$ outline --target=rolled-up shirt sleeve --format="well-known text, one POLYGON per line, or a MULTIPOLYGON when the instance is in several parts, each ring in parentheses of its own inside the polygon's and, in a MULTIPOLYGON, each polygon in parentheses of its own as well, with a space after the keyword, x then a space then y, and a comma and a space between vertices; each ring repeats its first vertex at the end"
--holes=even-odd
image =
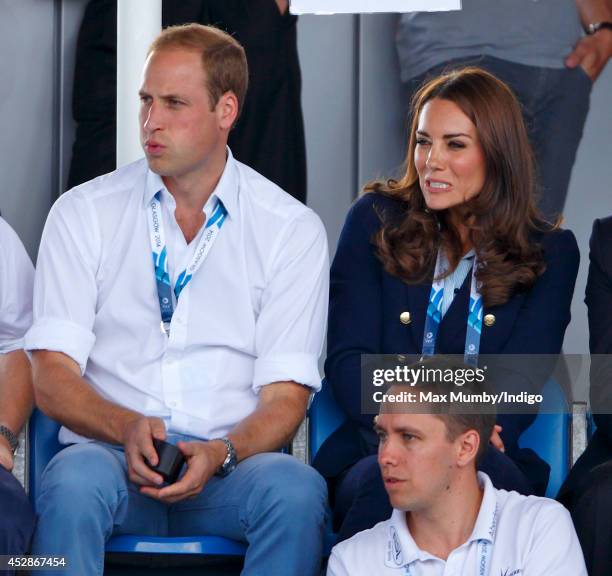
POLYGON ((31 261, 23 245, 15 232, 1 217, 0 220, 0 353, 4 354, 23 348, 23 337, 32 324, 32 298, 34 275, 34 269, 31 261))
POLYGON ((50 211, 42 236, 37 263, 34 287, 33 325, 26 335, 25 346, 28 351, 42 349, 61 352, 69 356, 78 363, 83 374, 90 353, 95 341, 93 327, 95 319, 97 296, 97 271, 99 267, 101 246, 98 223, 89 200, 78 190, 73 190, 58 200, 50 211))
POLYGON ((257 394, 262 386, 279 381, 293 381, 312 388, 317 392, 320 388, 320 376, 318 368, 318 359, 322 351, 327 318, 329 279, 329 260, 326 233, 321 221, 313 212, 309 211, 287 225, 280 235, 272 254, 267 274, 267 284, 262 296, 261 308, 256 325, 256 345, 257 357, 254 368, 253 389, 257 394))

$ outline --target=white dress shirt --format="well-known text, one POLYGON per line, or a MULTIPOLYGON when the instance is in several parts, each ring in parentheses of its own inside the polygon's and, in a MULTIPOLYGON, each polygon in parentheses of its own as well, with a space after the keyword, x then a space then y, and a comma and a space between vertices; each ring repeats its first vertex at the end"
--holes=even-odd
POLYGON ((452 551, 445 561, 418 548, 407 527, 405 512, 395 509, 390 519, 358 534, 334 547, 328 565, 327 576, 499 576, 587 576, 582 552, 568 511, 554 500, 495 489, 487 475, 479 472, 478 477, 484 492, 482 503, 472 534, 464 544, 452 551), (482 563, 484 548, 482 543, 486 543, 489 571, 483 570, 487 563, 482 563))
MULTIPOLYGON (((250 168, 233 159, 230 150, 223 175, 204 209, 208 218, 219 198, 229 213, 209 254, 175 303, 169 338, 159 329, 161 320, 148 225, 150 199, 161 189, 161 201, 172 286, 193 255, 202 231, 188 245, 174 217, 175 202, 158 175, 150 172, 144 159, 84 184, 63 195, 51 209, 41 241, 34 292, 34 324, 26 338, 26 348, 61 351, 77 361, 85 378, 104 398, 147 415, 164 418, 168 430, 207 439, 222 436, 255 409, 260 388, 274 382, 292 380, 316 390, 321 386, 317 363, 322 347, 326 323, 328 292, 328 252, 325 230, 317 215, 250 168)), ((80 439, 76 434, 62 429, 59 441, 72 442, 80 439)))
POLYGON ((34 269, 31 261, 23 245, 15 232, 4 219, 0 217, 0 353, 6 353, 23 348, 23 337, 32 324, 32 297, 34 278, 34 269))

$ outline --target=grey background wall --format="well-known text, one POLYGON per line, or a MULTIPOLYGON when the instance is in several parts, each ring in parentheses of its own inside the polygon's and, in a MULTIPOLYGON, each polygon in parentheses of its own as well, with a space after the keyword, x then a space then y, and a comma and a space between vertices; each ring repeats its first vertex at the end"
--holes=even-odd
MULTIPOLYGON (((360 187, 370 178, 393 174, 403 160, 404 142, 401 97, 394 46, 395 20, 394 15, 339 16, 303 16, 299 23, 299 47, 303 73, 303 99, 308 153, 309 205, 320 214, 327 228, 332 256, 347 209, 360 187)), ((22 238, 31 256, 35 258, 44 220, 51 204, 64 188, 74 132, 70 109, 75 46, 79 22, 87 0, 0 0, 0 182, 0 211, 22 238)), ((608 67, 594 88, 589 117, 573 174, 566 212, 566 224, 577 236, 583 257, 573 305, 573 320, 566 338, 566 352, 584 352, 588 350, 585 307, 582 302, 587 269, 588 239, 593 218, 612 213, 612 166, 609 136, 612 132, 610 105, 612 90, 612 65, 608 67)))

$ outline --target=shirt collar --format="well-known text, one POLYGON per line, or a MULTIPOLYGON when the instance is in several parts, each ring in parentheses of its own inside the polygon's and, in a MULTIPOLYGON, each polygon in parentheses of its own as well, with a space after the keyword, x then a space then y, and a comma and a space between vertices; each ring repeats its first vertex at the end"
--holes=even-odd
MULTIPOLYGON (((227 160, 221 177, 211 196, 207 202, 207 206, 214 205, 215 197, 221 200, 230 217, 236 212, 238 205, 239 181, 238 168, 230 148, 226 146, 227 154, 227 160)), ((143 201, 144 205, 147 206, 156 193, 161 191, 163 196, 170 195, 161 177, 157 174, 148 169, 146 179, 143 201)))
MULTIPOLYGON (((394 509, 388 527, 387 542, 384 561, 386 566, 392 568, 401 568, 417 560, 422 561, 435 557, 418 548, 408 529, 406 521, 406 512, 394 509)), ((487 475, 478 471, 478 483, 484 490, 483 498, 474 528, 467 542, 485 540, 493 544, 495 536, 498 518, 497 513, 498 509, 496 491, 487 475)))
POLYGON ((494 542, 498 519, 497 516, 498 508, 496 491, 489 477, 484 473, 478 471, 478 481, 480 486, 484 489, 484 493, 479 512, 473 531, 468 541, 472 541, 485 540, 491 543, 494 542))
POLYGON ((417 560, 422 561, 434 557, 418 548, 408 529, 406 521, 406 512, 400 510, 394 509, 388 526, 387 542, 384 561, 386 566, 390 568, 401 568, 417 560))

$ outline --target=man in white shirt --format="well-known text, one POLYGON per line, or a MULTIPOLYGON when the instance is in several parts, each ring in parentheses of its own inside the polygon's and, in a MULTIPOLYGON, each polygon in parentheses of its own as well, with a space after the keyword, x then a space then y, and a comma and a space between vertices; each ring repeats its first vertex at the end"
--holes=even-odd
MULTIPOLYGON (((17 479, 11 474, 14 464, 14 454, 18 445, 18 436, 30 413, 33 401, 32 378, 29 360, 23 349, 23 337, 32 323, 32 295, 34 271, 31 261, 17 235, 4 219, 0 218, 0 512, 0 555, 21 555, 27 552, 34 527, 34 515, 24 490, 17 479)), ((0 564, 0 574, 13 574, 13 569, 4 571, 0 564)))
MULTIPOLYGON (((393 576, 448 576, 455 575, 500 576, 587 575, 582 552, 568 512, 554 500, 495 489, 487 475, 476 471, 476 462, 484 451, 486 439, 491 438, 496 415, 479 413, 471 407, 471 414, 457 413, 459 409, 442 400, 434 405, 418 401, 413 406, 402 402, 383 405, 375 425, 380 440, 378 459, 386 489, 394 509, 391 518, 340 543, 333 548, 327 571, 328 576, 388 575, 393 576)), ((412 387, 403 385, 391 387, 390 394, 409 393, 431 390, 436 394, 448 394, 456 386, 437 384, 412 387)), ((478 393, 478 385, 467 383, 461 389, 465 394, 478 393)))
POLYGON ((27 346, 32 352, 37 399, 42 410, 63 424, 59 441, 71 445, 59 452, 46 469, 37 506, 39 521, 33 544, 34 553, 68 556, 67 574, 102 574, 104 543, 114 533, 161 535, 217 534, 249 543, 243 574, 316 574, 318 567, 325 516, 326 488, 318 474, 292 457, 276 452, 290 441, 303 418, 310 394, 321 386, 316 362, 322 347, 327 308, 328 266, 326 235, 318 216, 267 180, 233 158, 226 144, 243 102, 248 76, 243 48, 232 38, 217 29, 194 24, 166 29, 151 45, 140 91, 141 138, 146 158, 78 187, 61 197, 51 210, 42 239, 35 286, 34 324, 27 336, 27 346), (175 442, 187 460, 186 472, 177 482, 163 487, 161 476, 148 467, 158 463, 153 438, 175 442))

